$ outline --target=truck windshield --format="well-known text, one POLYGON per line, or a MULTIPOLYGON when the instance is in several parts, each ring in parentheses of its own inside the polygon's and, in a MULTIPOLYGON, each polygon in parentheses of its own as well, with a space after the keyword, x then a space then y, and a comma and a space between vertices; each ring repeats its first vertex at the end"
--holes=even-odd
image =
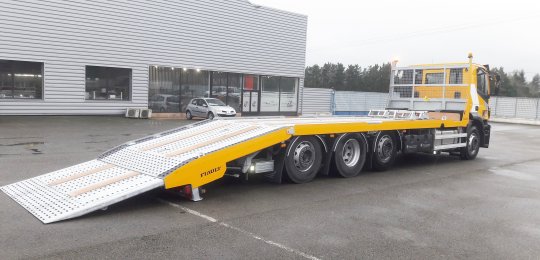
POLYGON ((207 102, 209 106, 226 106, 226 104, 220 100, 218 99, 206 99, 206 103, 207 102))

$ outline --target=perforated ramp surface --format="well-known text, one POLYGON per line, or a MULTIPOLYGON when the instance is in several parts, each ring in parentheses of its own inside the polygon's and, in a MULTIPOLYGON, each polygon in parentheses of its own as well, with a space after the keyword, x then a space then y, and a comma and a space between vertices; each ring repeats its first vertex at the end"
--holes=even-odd
POLYGON ((101 209, 118 202, 156 188, 164 186, 163 178, 169 173, 204 155, 271 132, 284 127, 253 123, 215 120, 217 121, 205 121, 150 136, 121 145, 103 154, 97 159, 2 187, 1 190, 43 222, 49 223, 76 217, 101 209))
POLYGON ((76 217, 89 213, 155 188, 163 186, 163 179, 137 173, 120 167, 107 164, 97 160, 93 160, 81 164, 5 186, 0 189, 44 223, 48 223, 76 217))

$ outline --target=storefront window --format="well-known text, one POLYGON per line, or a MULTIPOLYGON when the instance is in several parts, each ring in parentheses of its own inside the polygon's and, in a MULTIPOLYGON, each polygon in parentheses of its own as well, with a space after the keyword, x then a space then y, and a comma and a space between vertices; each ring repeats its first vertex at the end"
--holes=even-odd
POLYGON ((43 63, 37 62, 16 61, 4 60, 0 60, 0 99, 42 99, 43 87, 43 63))
POLYGON ((253 90, 258 90, 259 88, 259 80, 258 76, 254 75, 244 75, 244 85, 243 89, 246 90, 252 91, 253 90))
POLYGON ((298 81, 298 78, 279 77, 271 76, 264 76, 260 78, 262 83, 261 104, 261 112, 297 112, 298 81))
POLYGON ((155 113, 176 113, 180 112, 180 87, 182 68, 162 67, 151 66, 149 72, 149 106, 155 113))
POLYGON ((228 84, 227 91, 226 104, 238 111, 240 110, 240 100, 242 81, 242 77, 240 74, 230 73, 228 75, 228 84))
POLYGON ((131 83, 131 69, 123 68, 104 67, 94 66, 86 66, 86 87, 85 100, 105 100, 128 101, 130 100, 131 83))
POLYGON ((297 97, 298 83, 298 79, 294 78, 282 77, 280 81, 280 112, 297 112, 297 97))
POLYGON ((225 103, 226 98, 228 79, 228 73, 224 72, 212 72, 212 80, 211 93, 210 97, 216 98, 221 100, 225 103))
POLYGON ((297 112, 298 86, 299 82, 298 78, 294 78, 275 76, 268 76, 248 75, 224 72, 212 72, 200 70, 151 66, 149 72, 149 106, 155 112, 184 113, 188 103, 195 98, 215 98, 230 106, 239 112, 246 113, 276 113, 285 112, 290 114, 297 112))
POLYGON ((261 79, 262 86, 261 101, 261 107, 260 105, 261 112, 279 112, 279 89, 280 77, 268 76, 262 76, 261 79))
POLYGON ((259 112, 258 109, 258 99, 259 81, 259 77, 256 75, 243 75, 243 83, 242 106, 242 113, 255 113, 259 112))
POLYGON ((181 94, 180 92, 181 100, 181 113, 185 112, 187 105, 191 99, 196 98, 209 97, 209 72, 200 70, 191 69, 182 70, 181 85, 181 94))

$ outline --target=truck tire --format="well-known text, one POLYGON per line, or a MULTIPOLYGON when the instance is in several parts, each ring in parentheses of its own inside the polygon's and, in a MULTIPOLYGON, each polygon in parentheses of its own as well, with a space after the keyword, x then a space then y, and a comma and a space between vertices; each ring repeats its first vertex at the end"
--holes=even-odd
POLYGON ((309 136, 299 137, 292 142, 287 151, 285 162, 285 168, 289 179, 294 183, 298 184, 310 182, 315 178, 321 166, 322 160, 322 150, 321 145, 315 137, 309 136))
POLYGON ((373 144, 372 163, 373 169, 379 171, 383 171, 387 170, 392 167, 394 163, 397 156, 397 146, 398 148, 397 139, 393 132, 387 131, 383 131, 378 134, 373 144))
POLYGON ((477 127, 473 125, 472 125, 468 128, 467 133, 467 138, 466 143, 467 145, 461 149, 460 154, 461 159, 466 160, 473 160, 477 157, 480 147, 480 133, 477 127))
POLYGON ((334 155, 334 162, 333 167, 339 176, 345 178, 354 177, 358 175, 363 168, 366 158, 368 147, 366 139, 362 134, 347 134, 340 138, 335 148, 334 155))

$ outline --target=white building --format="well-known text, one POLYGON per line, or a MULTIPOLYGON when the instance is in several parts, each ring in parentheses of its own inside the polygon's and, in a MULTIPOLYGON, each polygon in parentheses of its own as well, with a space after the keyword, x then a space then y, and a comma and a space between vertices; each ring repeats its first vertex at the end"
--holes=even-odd
POLYGON ((115 0, 72 1, 48 0, 44 1, 14 1, 0 6, 0 115, 43 115, 122 114, 127 107, 151 108, 156 112, 181 113, 191 98, 205 96, 217 97, 245 114, 296 114, 304 76, 307 16, 255 5, 246 0, 115 0))

